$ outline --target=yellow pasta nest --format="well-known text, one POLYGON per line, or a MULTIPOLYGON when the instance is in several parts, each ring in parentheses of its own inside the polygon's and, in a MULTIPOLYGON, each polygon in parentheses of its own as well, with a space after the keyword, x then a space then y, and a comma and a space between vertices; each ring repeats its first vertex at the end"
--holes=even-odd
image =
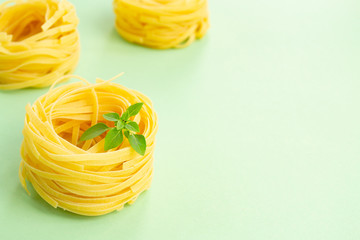
POLYGON ((98 79, 96 84, 91 84, 82 79, 85 82, 78 82, 50 89, 48 93, 38 98, 32 106, 26 105, 25 125, 23 131, 24 138, 21 149, 22 159, 19 170, 19 174, 22 185, 27 190, 25 178, 31 182, 38 194, 53 207, 59 207, 74 213, 91 216, 104 214, 123 208, 124 204, 134 202, 139 194, 150 187, 153 170, 153 157, 155 141, 155 135, 157 131, 157 116, 153 109, 150 99, 138 92, 127 88, 119 84, 98 79), (103 114, 111 112, 123 113, 132 103, 143 102, 144 104, 139 114, 131 119, 139 124, 141 134, 145 137, 147 144, 145 156, 140 155, 131 148, 128 141, 124 140, 119 147, 104 152, 104 141, 105 133, 95 138, 79 143, 79 138, 86 129, 99 122, 106 123, 109 127, 113 123, 104 119, 103 114))
POLYGON ((42 87, 51 85, 58 78, 73 71, 78 61, 79 55, 79 35, 77 30, 78 20, 74 6, 65 0, 10 0, 0 5, 0 89, 17 89, 29 87, 42 87))
POLYGON ((114 0, 113 4, 116 17, 116 29, 122 37, 131 42, 154 48, 162 49, 171 48, 180 48, 188 46, 195 40, 204 36, 209 27, 208 18, 207 0, 114 0))

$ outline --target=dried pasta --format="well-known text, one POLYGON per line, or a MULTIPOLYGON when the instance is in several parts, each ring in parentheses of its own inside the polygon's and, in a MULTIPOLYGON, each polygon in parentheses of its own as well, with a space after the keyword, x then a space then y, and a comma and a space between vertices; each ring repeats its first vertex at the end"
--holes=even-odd
POLYGON ((150 187, 153 171, 153 155, 155 143, 155 135, 157 131, 157 116, 149 98, 137 91, 129 89, 119 84, 111 82, 114 78, 107 81, 97 79, 97 83, 91 84, 79 77, 73 76, 82 80, 82 82, 77 82, 55 88, 51 88, 49 92, 37 99, 32 106, 27 104, 25 122, 23 132, 24 138, 21 148, 22 159, 19 170, 20 181, 26 190, 26 179, 30 182, 39 195, 53 207, 59 207, 74 213, 90 216, 100 215, 122 209, 126 203, 133 203, 139 194, 150 187), (103 122, 110 126, 112 122, 105 120, 102 115, 109 112, 116 112, 120 114, 132 104, 142 101, 144 104, 139 114, 131 118, 140 125, 140 134, 144 135, 147 143, 147 148, 144 156, 138 154, 130 146, 126 139, 119 147, 104 152, 104 135, 82 142, 77 141, 83 132, 91 126, 99 122, 103 122))
POLYGON ((0 5, 0 89, 17 89, 31 87, 43 87, 51 85, 54 81, 62 76, 73 72, 78 62, 80 48, 79 41, 79 35, 77 30, 78 20, 74 6, 65 0, 9 0, 0 5))
POLYGON ((131 42, 150 47, 159 49, 174 48, 182 48, 188 46, 196 39, 203 37, 209 28, 207 2, 207 0, 114 0, 113 4, 116 17, 115 25, 118 32, 123 38, 131 42))

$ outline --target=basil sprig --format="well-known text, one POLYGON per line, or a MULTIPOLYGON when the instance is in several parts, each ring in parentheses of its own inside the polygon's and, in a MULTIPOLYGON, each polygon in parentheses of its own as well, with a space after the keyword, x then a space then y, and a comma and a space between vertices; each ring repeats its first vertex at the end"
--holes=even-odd
POLYGON ((136 122, 130 120, 130 117, 137 115, 140 111, 144 103, 137 103, 130 106, 121 116, 117 113, 109 113, 102 115, 106 120, 115 122, 115 127, 109 127, 104 123, 98 123, 92 126, 84 132, 80 138, 80 141, 88 140, 96 137, 107 131, 105 138, 104 150, 106 151, 110 149, 118 147, 122 143, 125 136, 128 140, 132 148, 139 154, 144 155, 146 151, 146 141, 144 136, 140 134, 135 134, 140 131, 139 126, 136 122))

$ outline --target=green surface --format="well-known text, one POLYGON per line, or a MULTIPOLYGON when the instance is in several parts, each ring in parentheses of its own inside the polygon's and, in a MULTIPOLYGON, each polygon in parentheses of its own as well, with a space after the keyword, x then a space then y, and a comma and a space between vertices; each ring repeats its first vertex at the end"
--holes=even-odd
POLYGON ((307 239, 360 240, 360 147, 360 116, 359 112, 360 98, 360 4, 358 0, 296 0, 210 1, 211 28, 205 38, 182 50, 153 50, 130 44, 121 39, 115 32, 111 1, 97 0, 73 0, 80 18, 81 58, 76 73, 94 82, 96 77, 107 79, 122 71, 126 72, 125 76, 115 81, 144 93, 152 99, 159 116, 159 128, 155 158, 155 173, 151 189, 140 196, 134 205, 125 207, 122 211, 99 217, 83 217, 52 208, 35 193, 30 198, 21 187, 17 175, 25 105, 45 93, 47 89, 0 92, 0 121, 1 125, 0 146, 0 239, 80 239, 183 239, 302 240, 307 239))

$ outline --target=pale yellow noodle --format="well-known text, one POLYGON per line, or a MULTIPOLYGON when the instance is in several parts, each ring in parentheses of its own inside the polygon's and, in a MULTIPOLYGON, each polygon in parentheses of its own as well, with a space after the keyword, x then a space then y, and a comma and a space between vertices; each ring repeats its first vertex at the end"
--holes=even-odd
POLYGON ((174 48, 182 48, 188 46, 196 39, 202 38, 209 28, 207 0, 114 0, 113 5, 116 16, 115 26, 119 34, 125 39, 131 42, 150 47, 159 49, 174 48))
POLYGON ((133 203, 139 194, 150 187, 153 169, 153 155, 155 143, 155 135, 158 129, 157 117, 150 99, 138 92, 127 88, 119 84, 98 79, 96 84, 90 84, 86 80, 76 77, 83 81, 49 89, 49 92, 37 99, 32 106, 27 104, 25 122, 23 132, 24 138, 21 148, 21 155, 22 159, 19 170, 20 180, 23 186, 27 190, 25 178, 31 182, 34 188, 42 198, 54 207, 59 207, 78 214, 92 216, 105 214, 120 209, 127 203, 133 203), (147 149, 145 155, 141 156, 132 149, 126 139, 117 148, 104 152, 104 133, 100 137, 83 142, 77 141, 82 133, 92 125, 102 121, 108 125, 114 124, 103 118, 103 114, 110 112, 117 112, 121 115, 130 105, 142 101, 144 104, 139 114, 131 118, 140 125, 140 134, 144 134, 147 144, 147 149))
POLYGON ((29 87, 43 87, 51 85, 55 80, 62 76, 73 72, 78 62, 80 49, 79 36, 77 28, 78 22, 74 6, 65 0, 9 0, 0 5, 0 89, 17 89, 29 87))

